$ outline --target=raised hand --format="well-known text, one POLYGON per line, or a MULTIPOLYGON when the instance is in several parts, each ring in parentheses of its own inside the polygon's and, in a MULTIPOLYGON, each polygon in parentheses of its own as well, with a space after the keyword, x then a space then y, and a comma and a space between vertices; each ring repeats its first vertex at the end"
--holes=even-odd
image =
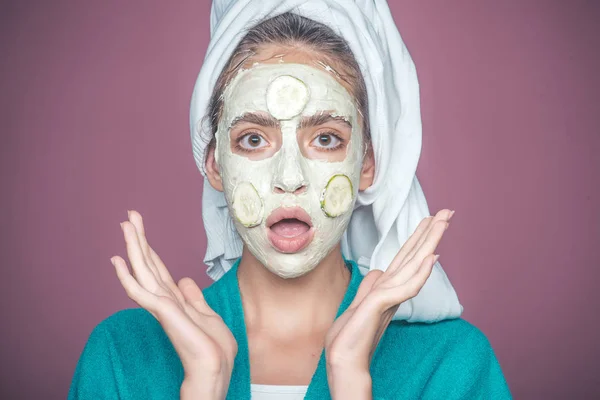
POLYGON ((433 267, 439 256, 433 254, 445 231, 454 212, 444 208, 433 217, 424 218, 414 232, 405 243, 385 271, 372 270, 364 277, 353 301, 348 308, 333 324, 326 336, 325 345, 328 381, 333 398, 349 398, 347 393, 358 399, 357 393, 363 391, 365 399, 370 398, 365 387, 370 385, 369 367, 374 352, 384 332, 400 304, 417 295, 430 275, 433 267))
POLYGON ((148 244, 141 215, 135 211, 128 211, 129 219, 121 224, 126 244, 127 251, 133 274, 130 274, 126 261, 118 255, 111 258, 118 277, 128 296, 157 319, 170 339, 183 364, 185 376, 181 391, 181 398, 224 399, 228 389, 234 360, 237 353, 237 344, 232 334, 219 315, 214 312, 205 301, 201 291, 191 278, 183 278, 176 284, 159 256, 148 244))

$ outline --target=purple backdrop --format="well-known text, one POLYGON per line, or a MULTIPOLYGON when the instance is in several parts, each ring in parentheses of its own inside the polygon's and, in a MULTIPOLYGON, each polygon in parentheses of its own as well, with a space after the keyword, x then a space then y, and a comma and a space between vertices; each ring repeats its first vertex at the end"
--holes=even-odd
MULTIPOLYGON (((145 1, 52 1, 3 1, 0 24, 0 112, 3 132, 0 150, 2 201, 1 358, 0 391, 14 398, 65 399, 76 362, 92 328, 118 309, 136 306, 125 296, 108 257, 126 254, 119 223, 131 207, 145 216, 149 239, 177 278, 190 275, 203 287, 209 284, 202 261, 206 244, 201 215, 201 176, 193 161, 188 128, 188 110, 191 91, 208 43, 210 1, 192 0, 173 2, 145 1)), ((600 113, 599 90, 600 8, 595 1, 478 1, 393 1, 392 11, 417 66, 422 87, 424 139, 418 174, 433 212, 446 207, 458 210, 440 248, 441 260, 465 307, 464 317, 488 334, 516 399, 590 398, 600 396, 597 294, 599 221, 600 113)))

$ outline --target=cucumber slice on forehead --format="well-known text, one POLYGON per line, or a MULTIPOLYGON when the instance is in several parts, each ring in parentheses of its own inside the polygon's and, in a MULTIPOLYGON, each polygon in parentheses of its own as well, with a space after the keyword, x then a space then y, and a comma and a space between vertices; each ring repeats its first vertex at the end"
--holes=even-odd
POLYGON ((232 207, 236 217, 245 227, 252 227, 258 225, 262 222, 263 210, 263 203, 255 187, 249 182, 242 182, 236 186, 233 197, 232 207))
POLYGON ((337 174, 330 178, 321 196, 321 208, 328 217, 336 217, 347 211, 352 203, 353 197, 353 187, 349 178, 345 175, 341 174, 337 174))
POLYGON ((266 98, 267 107, 270 114, 278 120, 287 120, 292 118, 301 113, 305 107, 309 99, 309 91, 308 87, 304 82, 297 78, 289 75, 282 75, 274 79, 269 85, 267 89, 266 98))

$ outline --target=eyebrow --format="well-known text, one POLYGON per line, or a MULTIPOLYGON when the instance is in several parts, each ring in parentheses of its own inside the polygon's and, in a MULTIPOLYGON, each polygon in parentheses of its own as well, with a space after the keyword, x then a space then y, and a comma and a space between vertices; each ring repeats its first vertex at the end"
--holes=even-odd
MULTIPOLYGON (((233 129, 237 125, 244 122, 272 128, 279 128, 279 121, 270 115, 266 116, 262 114, 250 112, 246 112, 241 116, 234 119, 230 125, 229 129, 233 129)), ((306 116, 302 117, 297 129, 301 129, 313 127, 321 125, 331 121, 335 121, 340 122, 346 125, 351 129, 353 129, 351 123, 341 116, 334 116, 327 112, 321 112, 311 116, 306 116)))
POLYGON ((353 129, 351 123, 341 116, 333 116, 328 112, 324 111, 317 114, 310 116, 306 116, 302 117, 299 125, 298 129, 313 127, 321 125, 331 121, 337 121, 342 123, 346 125, 351 129, 353 129))
POLYGON ((279 121, 270 115, 266 116, 261 114, 248 112, 239 117, 235 118, 230 125, 229 129, 231 129, 237 125, 243 122, 251 123, 265 127, 278 128, 279 126, 279 121))

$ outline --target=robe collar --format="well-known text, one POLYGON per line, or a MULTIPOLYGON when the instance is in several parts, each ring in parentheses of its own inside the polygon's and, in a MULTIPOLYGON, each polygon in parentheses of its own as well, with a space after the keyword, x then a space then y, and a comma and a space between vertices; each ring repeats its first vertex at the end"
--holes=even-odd
MULTIPOLYGON (((250 400, 251 390, 249 352, 244 315, 237 275, 238 268, 241 258, 239 258, 228 272, 204 291, 205 298, 210 307, 221 316, 237 341, 238 347, 238 352, 234 361, 230 385, 226 399, 237 400, 246 399, 250 400)), ((324 400, 331 399, 327 379, 325 353, 323 349, 314 374, 308 387, 305 399, 324 400)), ((336 319, 346 310, 356 295, 359 286, 363 278, 355 261, 344 259, 345 263, 351 274, 349 285, 336 315, 336 319)))

